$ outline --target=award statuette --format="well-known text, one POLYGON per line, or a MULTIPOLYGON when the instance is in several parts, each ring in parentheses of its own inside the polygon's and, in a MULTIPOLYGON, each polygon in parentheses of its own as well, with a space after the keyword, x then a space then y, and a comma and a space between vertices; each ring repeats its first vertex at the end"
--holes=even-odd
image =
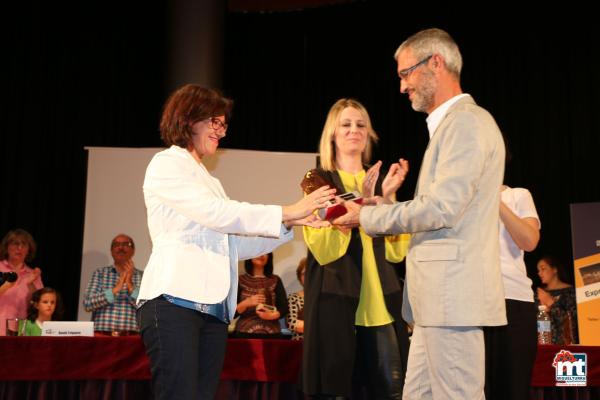
POLYGON ((337 189, 334 183, 330 181, 329 177, 321 170, 315 169, 310 169, 305 175, 300 185, 305 194, 309 194, 321 187, 327 185, 331 188, 335 188, 337 189))
MULTIPOLYGON (((336 196, 335 201, 330 199, 330 203, 326 207, 318 210, 319 217, 323 220, 329 220, 334 219, 347 213, 347 210, 341 202, 351 200, 357 202, 358 204, 362 203, 362 198, 359 192, 355 191, 341 194, 336 196)), ((309 194, 320 187, 328 185, 332 188, 336 188, 338 193, 342 192, 335 186, 321 170, 313 169, 306 173, 301 183, 301 186, 305 194, 309 194)))

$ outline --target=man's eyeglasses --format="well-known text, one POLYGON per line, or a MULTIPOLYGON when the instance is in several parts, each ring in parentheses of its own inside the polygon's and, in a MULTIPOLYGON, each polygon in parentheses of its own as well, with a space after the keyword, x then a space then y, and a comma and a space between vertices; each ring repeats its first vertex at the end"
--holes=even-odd
POLYGON ((433 55, 430 55, 425 58, 411 67, 398 71, 398 75, 401 79, 405 79, 416 69, 420 66, 425 64, 426 63, 431 59, 433 55))
POLYGON ((114 241, 116 242, 112 242, 111 246, 112 248, 121 247, 133 247, 133 242, 129 241, 122 241, 124 242, 114 241))
POLYGON ((229 125, 221 120, 221 119, 214 117, 210 118, 209 119, 209 124, 212 129, 216 131, 221 129, 226 131, 228 126, 229 125))

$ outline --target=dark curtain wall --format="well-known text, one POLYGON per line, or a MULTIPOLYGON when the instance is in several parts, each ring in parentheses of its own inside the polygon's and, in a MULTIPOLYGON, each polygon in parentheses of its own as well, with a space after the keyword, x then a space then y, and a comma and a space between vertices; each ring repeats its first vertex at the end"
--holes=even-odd
POLYGON ((52 2, 41 2, 37 5, 13 7, 13 13, 3 12, 1 34, 2 105, 0 109, 0 164, 3 192, 0 198, 0 236, 10 229, 21 227, 31 232, 38 244, 38 255, 31 265, 42 267, 44 284, 57 288, 63 295, 67 308, 66 318, 76 318, 80 274, 87 161, 84 146, 160 146, 157 125, 163 97, 163 44, 164 14, 161 6, 144 5, 145 12, 99 3, 95 6, 86 2, 85 9, 52 2))
POLYGON ((530 274, 536 280, 535 263, 542 253, 557 254, 572 268, 568 203, 600 201, 597 155, 600 142, 600 128, 598 120, 600 82, 597 23, 590 18, 590 11, 573 3, 558 10, 547 8, 526 10, 517 5, 503 2, 468 9, 425 3, 364 1, 300 11, 269 13, 230 13, 226 29, 225 90, 237 101, 230 132, 224 144, 229 147, 289 151, 315 151, 328 109, 339 97, 355 97, 365 104, 381 139, 374 156, 388 164, 401 156, 411 162, 411 175, 399 193, 399 199, 410 199, 413 193, 421 159, 428 140, 424 114, 413 112, 406 96, 400 94, 393 56, 396 49, 405 38, 421 29, 439 27, 448 31, 460 46, 464 60, 462 78, 463 90, 493 114, 506 137, 513 158, 507 167, 506 184, 528 188, 532 192, 542 223, 542 238, 537 250, 526 258, 530 274))
MULTIPOLYGON (((326 114, 333 101, 344 96, 356 97, 366 105, 381 139, 374 156, 388 164, 400 156, 411 160, 411 176, 398 194, 400 199, 410 199, 428 137, 423 114, 413 112, 406 97, 399 93, 393 53, 402 40, 419 29, 435 26, 448 30, 458 42, 464 55, 463 89, 492 112, 509 140, 514 159, 508 170, 507 183, 532 189, 543 224, 541 246, 528 260, 530 268, 541 253, 550 252, 570 260, 569 202, 600 201, 600 186, 597 182, 598 122, 600 74, 595 14, 570 2, 568 9, 526 11, 503 2, 467 11, 423 2, 351 1, 333 5, 274 12, 228 12, 223 28, 225 43, 222 77, 224 91, 236 100, 234 116, 223 147, 285 151, 315 151, 326 114)), ((74 6, 48 2, 16 6, 0 15, 2 105, 0 109, 0 164, 3 192, 0 198, 0 236, 17 226, 31 231, 39 244, 39 253, 32 265, 42 267, 44 283, 58 288, 66 298, 67 318, 76 317, 85 197, 86 163, 84 146, 144 147, 161 145, 157 127, 165 92, 168 34, 167 2, 120 3, 92 2, 74 6)))

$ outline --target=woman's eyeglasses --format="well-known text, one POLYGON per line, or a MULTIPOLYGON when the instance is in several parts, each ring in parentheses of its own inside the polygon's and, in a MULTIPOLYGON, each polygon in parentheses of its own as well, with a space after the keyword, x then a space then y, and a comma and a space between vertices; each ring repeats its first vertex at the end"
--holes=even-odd
POLYGON ((228 124, 224 122, 220 119, 215 117, 211 117, 210 119, 209 117, 209 124, 212 129, 216 131, 221 130, 221 129, 225 131, 227 130, 228 124))

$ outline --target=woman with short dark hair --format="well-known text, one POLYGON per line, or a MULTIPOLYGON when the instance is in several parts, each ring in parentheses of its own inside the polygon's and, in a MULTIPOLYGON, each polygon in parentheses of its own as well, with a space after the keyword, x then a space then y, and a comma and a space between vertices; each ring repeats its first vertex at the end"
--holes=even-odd
POLYGON ((203 162, 204 157, 214 155, 221 139, 225 137, 232 108, 232 101, 222 96, 218 91, 194 85, 185 85, 173 93, 166 102, 160 124, 162 140, 171 147, 156 154, 148 166, 143 186, 150 235, 153 243, 152 253, 144 273, 138 298, 141 333, 150 361, 155 398, 159 400, 174 399, 210 399, 214 397, 224 358, 228 325, 234 314, 236 306, 238 260, 251 258, 270 251, 293 238, 291 226, 305 224, 316 226, 322 224, 312 213, 332 199, 334 190, 326 188, 289 206, 259 205, 229 200, 219 180, 210 175, 203 162))

